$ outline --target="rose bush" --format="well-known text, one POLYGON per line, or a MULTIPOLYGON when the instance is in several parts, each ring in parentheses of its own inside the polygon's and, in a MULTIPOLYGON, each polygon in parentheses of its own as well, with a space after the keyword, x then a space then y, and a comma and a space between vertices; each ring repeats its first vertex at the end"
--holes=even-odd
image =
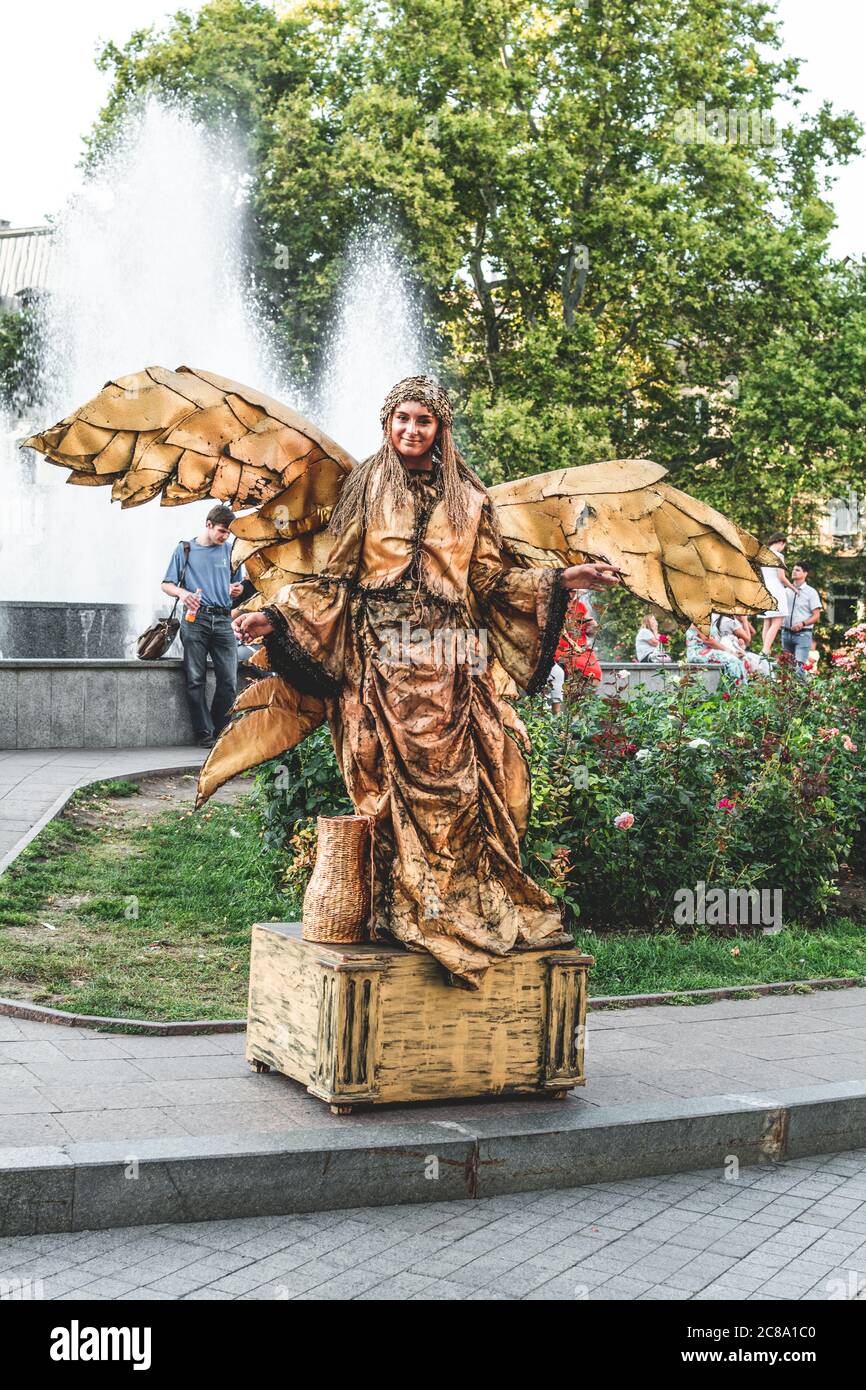
POLYGON ((629 702, 588 697, 568 707, 563 718, 553 718, 542 699, 520 702, 532 738, 533 818, 523 847, 530 870, 563 901, 568 918, 584 926, 650 928, 672 925, 676 891, 703 883, 727 889, 781 889, 784 920, 816 921, 834 901, 837 871, 861 842, 866 814, 866 780, 863 776, 864 709, 852 694, 848 671, 803 682, 782 666, 779 678, 710 695, 698 680, 685 677, 673 692, 638 693, 629 702))
MULTIPOLYGON (((518 702, 531 737, 532 817, 522 850, 527 870, 561 902, 567 922, 585 927, 651 929, 672 925, 676 891, 703 883, 725 888, 782 890, 784 921, 816 922, 833 903, 839 865, 866 857, 866 778, 862 775, 866 742, 866 630, 853 643, 853 661, 803 683, 783 666, 776 683, 758 682, 710 695, 699 680, 686 677, 669 692, 637 693, 630 701, 604 700, 589 692, 555 718, 541 697, 518 702)), ((267 847, 286 849, 285 883, 300 900, 313 861, 315 814, 348 814, 352 809, 338 772, 326 726, 321 727, 299 747, 258 772, 254 801, 267 847)))

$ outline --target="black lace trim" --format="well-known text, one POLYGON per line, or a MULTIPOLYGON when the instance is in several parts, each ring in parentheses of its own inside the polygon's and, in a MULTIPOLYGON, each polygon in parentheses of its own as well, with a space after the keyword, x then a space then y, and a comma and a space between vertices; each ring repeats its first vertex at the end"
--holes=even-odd
POLYGON ((271 669, 302 693, 324 698, 336 696, 340 689, 340 683, 330 676, 322 665, 306 651, 294 636, 286 619, 277 607, 268 607, 262 610, 271 622, 275 631, 263 638, 271 669))
POLYGON ((449 600, 423 586, 419 588, 413 583, 404 580, 380 587, 355 584, 352 588, 352 594, 364 600, 372 598, 390 600, 413 597, 417 592, 423 602, 447 611, 460 614, 468 612, 465 600, 449 600))
POLYGON ((554 663, 556 650, 561 636, 571 592, 563 587, 561 580, 564 569, 560 568, 555 571, 555 579, 546 623, 542 633, 538 663, 526 687, 526 693, 530 695, 539 693, 545 686, 554 663))

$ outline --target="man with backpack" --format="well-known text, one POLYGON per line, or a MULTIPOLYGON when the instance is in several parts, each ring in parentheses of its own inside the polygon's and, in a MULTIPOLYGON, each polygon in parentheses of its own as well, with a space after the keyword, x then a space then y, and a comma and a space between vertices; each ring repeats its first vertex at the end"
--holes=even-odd
POLYGON ((172 556, 162 585, 162 592, 182 600, 185 612, 180 627, 188 703, 196 742, 203 747, 211 747, 225 723, 236 694, 237 682, 238 644, 232 628, 232 603, 242 592, 242 566, 232 574, 230 564, 229 527, 236 516, 226 505, 217 505, 208 513, 204 531, 191 541, 179 543, 172 556), (212 660, 217 686, 209 709, 206 696, 207 654, 212 660))

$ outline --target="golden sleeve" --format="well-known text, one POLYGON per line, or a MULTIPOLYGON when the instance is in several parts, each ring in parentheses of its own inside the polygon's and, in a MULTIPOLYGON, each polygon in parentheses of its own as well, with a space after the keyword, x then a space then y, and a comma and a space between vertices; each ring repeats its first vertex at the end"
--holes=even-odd
POLYGON ((286 585, 263 611, 273 625, 273 632, 264 639, 270 668, 298 691, 322 698, 337 695, 343 683, 346 666, 346 648, 351 639, 350 594, 360 555, 360 527, 353 525, 335 541, 322 572, 286 585))
POLYGON ((522 568, 510 565, 496 536, 489 501, 482 512, 470 565, 468 582, 486 626, 492 652, 519 687, 529 695, 544 689, 551 670, 564 622, 570 594, 561 584, 562 568, 522 568))

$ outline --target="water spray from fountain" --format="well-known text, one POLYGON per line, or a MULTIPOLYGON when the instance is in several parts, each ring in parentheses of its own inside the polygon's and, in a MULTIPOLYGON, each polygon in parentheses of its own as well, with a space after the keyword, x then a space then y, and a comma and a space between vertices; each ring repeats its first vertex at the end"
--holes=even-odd
POLYGON ((325 357, 326 366, 318 391, 317 416, 324 429, 360 459, 375 451, 382 440, 378 417, 379 407, 393 385, 401 378, 428 370, 421 316, 411 295, 407 271, 383 228, 374 227, 358 233, 349 246, 345 279, 325 357))
POLYGON ((203 366, 291 400, 292 394, 275 371, 263 329, 256 319, 243 263, 244 187, 248 177, 241 149, 224 133, 210 132, 183 111, 151 99, 126 119, 118 138, 81 193, 61 215, 55 237, 53 282, 43 300, 42 400, 29 419, 6 429, 2 462, 5 508, 0 553, 0 595, 5 600, 137 603, 150 617, 163 598, 158 585, 176 540, 200 531, 209 504, 195 504, 181 509, 152 506, 124 511, 103 491, 64 486, 66 473, 15 449, 17 439, 65 415, 97 393, 107 380, 150 364, 203 366))
MULTIPOLYGON (((20 624, 26 614, 9 606, 61 601, 70 608, 59 616, 49 655, 95 656, 105 634, 105 611, 87 605, 127 605, 112 616, 121 626, 110 639, 111 655, 132 654, 135 634, 168 607, 158 585, 176 541, 201 531, 210 502, 165 509, 155 504, 123 511, 110 501, 110 491, 65 486, 66 472, 16 448, 18 441, 93 397, 106 381, 152 364, 201 367, 252 385, 304 411, 360 459, 379 445, 378 406, 396 379, 426 369, 423 330, 406 271, 383 230, 374 227, 356 235, 348 250, 346 272, 325 357, 327 365, 310 405, 280 376, 262 319, 256 313, 242 251, 249 175, 239 143, 198 123, 187 112, 150 98, 126 119, 113 146, 80 194, 61 216, 54 237, 53 280, 42 307, 42 399, 28 419, 5 423, 0 461, 5 504, 0 532, 0 655, 10 655, 9 623, 20 624)), ((43 630, 54 619, 46 607, 35 619, 43 630)))

